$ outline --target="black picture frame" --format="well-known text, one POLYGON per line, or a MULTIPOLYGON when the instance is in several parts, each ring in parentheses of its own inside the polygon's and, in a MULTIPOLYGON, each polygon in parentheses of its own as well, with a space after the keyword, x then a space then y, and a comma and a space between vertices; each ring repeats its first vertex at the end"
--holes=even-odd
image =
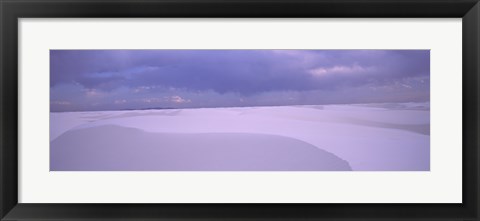
POLYGON ((115 1, 103 0, 0 0, 1 30, 0 89, 0 155, 0 214, 1 220, 140 220, 269 220, 365 220, 374 219, 397 220, 479 220, 479 102, 480 5, 477 0, 255 0, 141 0, 119 0, 115 1), (30 204, 18 203, 18 56, 18 18, 50 18, 67 17, 103 18, 138 17, 211 17, 215 18, 238 17, 269 17, 273 18, 312 17, 356 17, 389 18, 393 17, 418 18, 430 17, 434 18, 453 17, 462 18, 463 64, 463 101, 463 203, 459 204, 121 204, 30 204))

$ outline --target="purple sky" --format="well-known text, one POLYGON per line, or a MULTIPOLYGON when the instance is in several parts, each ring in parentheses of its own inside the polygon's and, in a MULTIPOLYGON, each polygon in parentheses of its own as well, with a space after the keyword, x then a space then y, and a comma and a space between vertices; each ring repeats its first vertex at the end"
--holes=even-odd
POLYGON ((413 102, 429 101, 430 79, 430 50, 425 50, 50 50, 51 77, 50 82, 51 111, 69 111, 114 110, 152 108, 180 108, 242 106, 258 106, 322 104, 358 103, 413 102))

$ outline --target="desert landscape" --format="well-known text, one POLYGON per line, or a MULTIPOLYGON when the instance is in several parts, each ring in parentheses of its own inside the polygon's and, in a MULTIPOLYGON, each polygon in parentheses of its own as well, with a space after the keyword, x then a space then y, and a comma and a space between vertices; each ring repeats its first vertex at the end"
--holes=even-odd
POLYGON ((208 108, 107 111, 68 112, 50 112, 50 140, 51 144, 50 157, 50 171, 57 171, 430 171, 430 104, 426 102, 402 103, 315 105, 208 108))
POLYGON ((50 171, 325 171, 430 171, 430 50, 400 50, 246 49, 221 49, 83 50, 50 50, 50 171))

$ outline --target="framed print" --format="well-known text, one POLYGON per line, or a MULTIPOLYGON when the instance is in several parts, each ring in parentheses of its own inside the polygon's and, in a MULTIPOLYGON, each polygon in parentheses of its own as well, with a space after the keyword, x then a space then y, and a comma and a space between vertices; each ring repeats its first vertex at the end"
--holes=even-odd
POLYGON ((433 0, 399 1, 245 1, 96 1, 82 0, 46 1, 5 1, 1 2, 2 25, 1 90, 1 220, 166 219, 310 219, 317 220, 398 219, 403 220, 426 219, 478 220, 478 102, 479 4, 476 0, 456 1, 433 0))

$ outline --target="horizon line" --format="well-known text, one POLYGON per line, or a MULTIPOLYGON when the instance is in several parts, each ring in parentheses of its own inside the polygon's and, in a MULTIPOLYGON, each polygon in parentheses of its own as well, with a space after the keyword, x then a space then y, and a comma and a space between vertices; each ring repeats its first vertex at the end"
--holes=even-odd
POLYGON ((367 104, 394 104, 417 103, 430 103, 430 101, 410 101, 406 102, 380 102, 358 103, 340 103, 318 104, 310 104, 288 105, 268 105, 246 106, 228 106, 206 107, 181 107, 177 108, 171 107, 150 107, 134 109, 127 108, 125 109, 116 109, 94 110, 85 110, 63 111, 48 111, 51 113, 56 113, 79 112, 90 112, 113 111, 129 111, 152 110, 171 110, 194 109, 203 109, 226 108, 240 108, 263 107, 274 107, 297 106, 315 106, 338 105, 344 105, 367 104))

